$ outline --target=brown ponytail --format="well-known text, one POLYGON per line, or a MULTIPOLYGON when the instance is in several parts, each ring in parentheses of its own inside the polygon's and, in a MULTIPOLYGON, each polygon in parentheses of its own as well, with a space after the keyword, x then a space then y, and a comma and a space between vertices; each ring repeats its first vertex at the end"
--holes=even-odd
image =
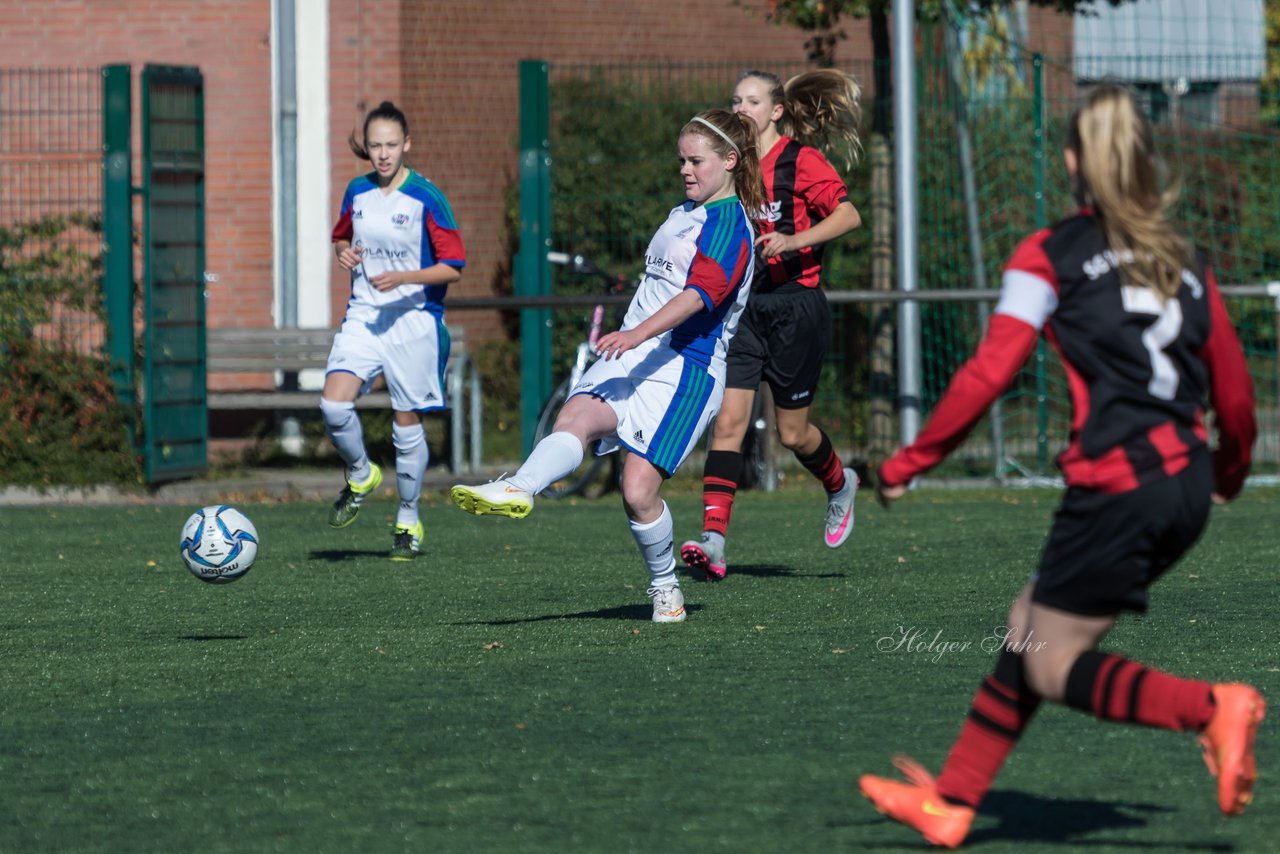
POLYGON ((862 149, 859 133, 861 115, 859 86, 851 76, 835 69, 815 69, 792 77, 784 84, 778 76, 769 72, 753 70, 745 72, 738 80, 753 76, 769 85, 772 103, 783 105, 784 111, 777 124, 781 134, 839 156, 847 168, 851 168, 857 161, 862 149))
POLYGON ((353 130, 348 140, 349 145, 354 154, 361 159, 367 161, 371 159, 365 146, 370 123, 375 120, 387 120, 399 124, 405 137, 409 137, 409 127, 405 114, 390 101, 384 101, 366 115, 362 130, 362 136, 358 140, 353 130))

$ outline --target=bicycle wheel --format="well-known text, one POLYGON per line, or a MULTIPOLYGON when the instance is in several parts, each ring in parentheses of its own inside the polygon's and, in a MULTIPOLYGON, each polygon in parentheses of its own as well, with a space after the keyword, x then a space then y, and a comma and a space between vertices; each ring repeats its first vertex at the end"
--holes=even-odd
POLYGON ((755 397, 748 427, 742 447, 742 468, 738 488, 771 491, 777 488, 778 478, 772 440, 773 434, 768 412, 771 401, 763 390, 755 397))
MULTIPOLYGON (((576 470, 552 484, 540 493, 539 497, 559 498, 584 494, 591 484, 606 467, 607 460, 603 457, 596 456, 593 448, 589 448, 584 454, 583 462, 576 470)), ((557 416, 567 398, 569 390, 569 379, 567 378, 556 387, 543 405, 535 431, 535 444, 551 433, 557 416)))

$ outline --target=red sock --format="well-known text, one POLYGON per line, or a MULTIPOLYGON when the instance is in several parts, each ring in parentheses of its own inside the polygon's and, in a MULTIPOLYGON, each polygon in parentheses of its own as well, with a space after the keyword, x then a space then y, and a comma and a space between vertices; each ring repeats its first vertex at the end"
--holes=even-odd
POLYGON ((1104 720, 1135 723, 1177 731, 1202 729, 1208 723, 1214 712, 1210 683, 1173 676, 1119 656, 1089 650, 1079 656, 1069 672, 1064 700, 1065 704, 1104 720))
POLYGON ((821 482, 828 493, 835 493, 845 486, 845 478, 842 461, 834 451, 831 441, 825 432, 819 430, 821 437, 819 446, 813 453, 805 456, 796 453, 797 460, 821 482))
POLYGON ((993 783, 1003 763, 1038 708, 1041 698, 1026 685, 1022 656, 1007 649, 1002 654, 993 673, 985 679, 976 694, 968 718, 950 752, 937 780, 938 793, 948 800, 977 808, 993 783))
POLYGON ((704 531, 717 533, 725 537, 731 517, 737 484, 740 476, 742 465, 742 456, 740 452, 712 450, 708 452, 704 470, 704 531))

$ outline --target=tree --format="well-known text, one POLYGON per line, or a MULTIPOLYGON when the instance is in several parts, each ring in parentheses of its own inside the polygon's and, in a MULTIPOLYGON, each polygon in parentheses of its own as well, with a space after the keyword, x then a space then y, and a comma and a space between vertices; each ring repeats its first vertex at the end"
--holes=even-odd
MULTIPOLYGON (((808 59, 818 65, 828 67, 834 64, 836 46, 847 37, 840 25, 843 18, 866 19, 870 22, 875 67, 875 87, 878 102, 888 103, 891 90, 888 16, 892 9, 892 0, 767 0, 766 19, 774 23, 792 26, 815 34, 804 43, 808 59)), ((1096 5, 1095 0, 1028 0, 1029 5, 1054 9, 1066 13, 1085 11, 1096 5)), ((1017 5, 1017 0, 970 0, 962 6, 972 14, 988 14, 1007 10, 1017 5)), ((943 14, 942 4, 952 0, 917 0, 916 11, 920 20, 938 20, 943 14)), ((889 117, 884 109, 877 107, 873 130, 877 133, 887 133, 889 117)), ((1130 0, 1105 0, 1109 5, 1118 6, 1130 0)), ((1268 20, 1276 16, 1269 8, 1268 20)))
MULTIPOLYGON (((868 19, 873 51, 873 82, 876 95, 868 151, 873 211, 871 242, 871 281, 873 290, 892 290, 893 231, 891 193, 891 158, 888 141, 892 128, 892 82, 889 19, 893 0, 767 0, 766 19, 776 24, 792 26, 814 34, 804 43, 808 60, 821 67, 834 66, 837 44, 847 37, 840 25, 843 18, 868 19)), ((887 303, 869 305, 871 330, 869 450, 873 458, 883 458, 894 445, 891 393, 893 369, 893 342, 892 307, 887 303)), ((965 56, 979 76, 1000 66, 1006 53, 1007 34, 1001 37, 996 14, 1016 7, 1018 0, 970 0, 962 6, 970 18, 987 15, 989 22, 965 56)), ((944 17, 955 18, 956 0, 916 0, 916 15, 921 20, 936 21, 944 17), (953 4, 944 11, 943 3, 953 4)), ((1029 4, 1069 13, 1092 6, 1093 0, 1028 0, 1029 4)), ((1106 0, 1113 7, 1129 0, 1106 0)))
POLYGON ((1280 5, 1269 2, 1265 6, 1266 50, 1266 69, 1260 84, 1262 105, 1261 113, 1264 121, 1280 125, 1280 5))

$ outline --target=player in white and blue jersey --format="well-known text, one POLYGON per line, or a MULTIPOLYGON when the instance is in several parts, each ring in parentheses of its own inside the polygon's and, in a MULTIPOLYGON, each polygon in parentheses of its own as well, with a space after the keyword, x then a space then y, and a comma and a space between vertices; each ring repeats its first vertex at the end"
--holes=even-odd
POLYGON ((332 236, 340 265, 351 271, 352 291, 340 331, 336 334, 329 357, 321 405, 328 433, 346 467, 346 483, 331 511, 328 524, 339 529, 354 522, 364 498, 382 483, 381 468, 369 460, 354 402, 380 374, 384 378, 393 404, 393 437, 400 504, 393 533, 392 560, 410 560, 420 552, 424 530, 418 512, 423 477, 429 458, 421 414, 445 408, 444 375, 449 355, 449 334, 445 325, 443 301, 448 285, 459 280, 466 255, 450 205, 440 189, 403 162, 411 144, 405 115, 390 102, 384 102, 366 116, 363 145, 351 138, 354 153, 372 163, 374 170, 349 182, 332 236))
POLYGON ((625 446, 630 452, 623 471, 622 492, 630 526, 650 575, 649 593, 655 622, 673 622, 685 619, 684 601, 675 572, 672 516, 660 494, 662 482, 677 470, 714 417, 724 396, 726 350, 746 303, 754 268, 753 233, 747 210, 760 210, 764 197, 754 124, 721 109, 696 115, 680 132, 677 148, 687 201, 674 208, 645 251, 645 274, 619 330, 600 337, 596 348, 601 357, 586 373, 559 414, 552 434, 542 440, 514 476, 480 486, 454 486, 453 501, 469 513, 523 518, 532 510, 533 496, 578 467, 589 444, 602 439, 602 454, 625 446))

